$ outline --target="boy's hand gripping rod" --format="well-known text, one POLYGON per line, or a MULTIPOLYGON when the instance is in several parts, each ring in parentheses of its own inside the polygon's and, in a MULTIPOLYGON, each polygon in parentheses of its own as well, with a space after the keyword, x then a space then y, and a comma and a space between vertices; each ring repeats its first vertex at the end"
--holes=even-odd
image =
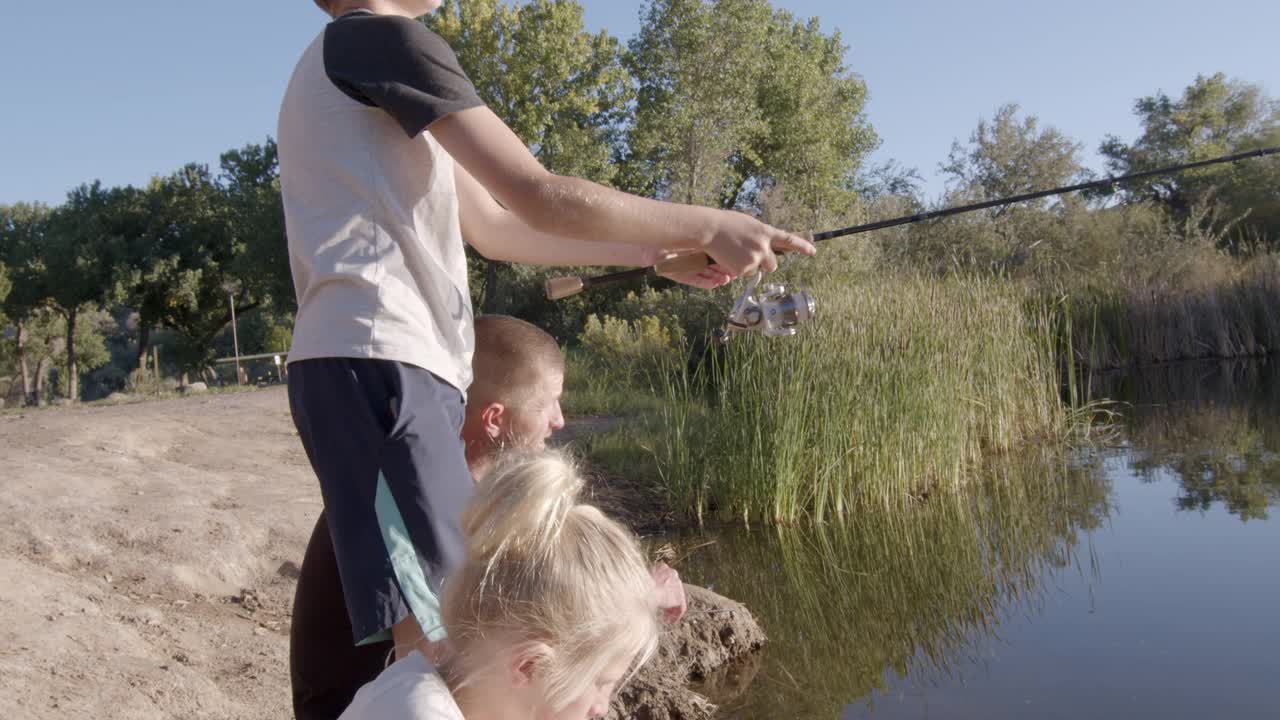
MULTIPOLYGON (((985 209, 1074 192, 1106 187, 1134 180, 1180 172, 1201 167, 1250 159, 1280 153, 1280 146, 1259 149, 1212 159, 1114 177, 989 201, 928 212, 813 234, 811 239, 816 242, 985 209)), ((548 279, 545 284, 547 297, 551 300, 565 299, 590 288, 645 277, 663 277, 682 272, 697 272, 713 262, 711 258, 701 252, 676 257, 655 265, 591 277, 585 276, 568 276, 548 279)))

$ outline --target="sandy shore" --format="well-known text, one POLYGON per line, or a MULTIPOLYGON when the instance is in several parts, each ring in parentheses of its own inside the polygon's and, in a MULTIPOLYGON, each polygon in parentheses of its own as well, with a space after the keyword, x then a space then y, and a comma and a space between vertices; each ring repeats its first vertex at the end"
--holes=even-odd
POLYGON ((292 426, 282 388, 255 392, 104 406, 0 414, 0 703, 6 717, 36 720, 47 718, 288 718, 288 616, 299 559, 320 505, 318 490, 292 426))

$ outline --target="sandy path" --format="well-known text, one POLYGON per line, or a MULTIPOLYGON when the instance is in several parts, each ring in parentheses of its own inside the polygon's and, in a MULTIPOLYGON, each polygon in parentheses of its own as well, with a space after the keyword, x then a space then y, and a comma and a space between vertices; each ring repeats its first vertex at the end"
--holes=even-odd
POLYGON ((285 393, 277 389, 242 394, 0 415, 0 704, 6 718, 290 718, 287 673, 288 616, 298 559, 320 505, 317 488, 289 419, 285 393))

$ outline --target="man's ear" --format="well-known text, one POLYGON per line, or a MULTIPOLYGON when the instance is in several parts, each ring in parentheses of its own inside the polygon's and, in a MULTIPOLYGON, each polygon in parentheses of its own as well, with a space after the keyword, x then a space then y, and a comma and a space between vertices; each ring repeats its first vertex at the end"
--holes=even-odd
POLYGON ((514 648, 510 657, 509 672, 509 679, 513 687, 529 687, 534 683, 537 672, 551 659, 552 651, 550 647, 543 643, 537 642, 527 642, 514 648))
POLYGON ((480 413, 481 427, 484 436, 496 443, 504 435, 503 422, 506 415, 504 404, 496 402, 491 402, 484 406, 480 413))

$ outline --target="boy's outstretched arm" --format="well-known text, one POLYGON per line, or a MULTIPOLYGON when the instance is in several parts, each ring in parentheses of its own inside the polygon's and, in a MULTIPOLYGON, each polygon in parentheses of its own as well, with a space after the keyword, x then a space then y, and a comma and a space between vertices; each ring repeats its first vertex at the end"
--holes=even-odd
MULTIPOLYGON (((534 229, 499 204, 481 184, 460 164, 455 167, 455 178, 459 200, 459 211, 464 240, 488 259, 525 264, 551 266, 572 266, 576 265, 641 267, 653 265, 670 257, 670 253, 657 247, 605 241, 589 241, 550 235, 534 229)), ((729 283, 733 278, 714 266, 710 266, 697 273, 683 273, 672 276, 677 281, 704 289, 711 289, 729 283)))
POLYGON ((712 257, 721 271, 731 276, 776 269, 775 251, 814 253, 813 244, 797 236, 774 228, 741 213, 669 203, 637 197, 581 179, 556 175, 545 170, 523 143, 488 107, 478 106, 450 114, 429 126, 433 135, 483 189, 524 224, 540 233, 540 240, 555 242, 560 238, 589 242, 605 240, 666 250, 689 249, 702 251, 712 257))

